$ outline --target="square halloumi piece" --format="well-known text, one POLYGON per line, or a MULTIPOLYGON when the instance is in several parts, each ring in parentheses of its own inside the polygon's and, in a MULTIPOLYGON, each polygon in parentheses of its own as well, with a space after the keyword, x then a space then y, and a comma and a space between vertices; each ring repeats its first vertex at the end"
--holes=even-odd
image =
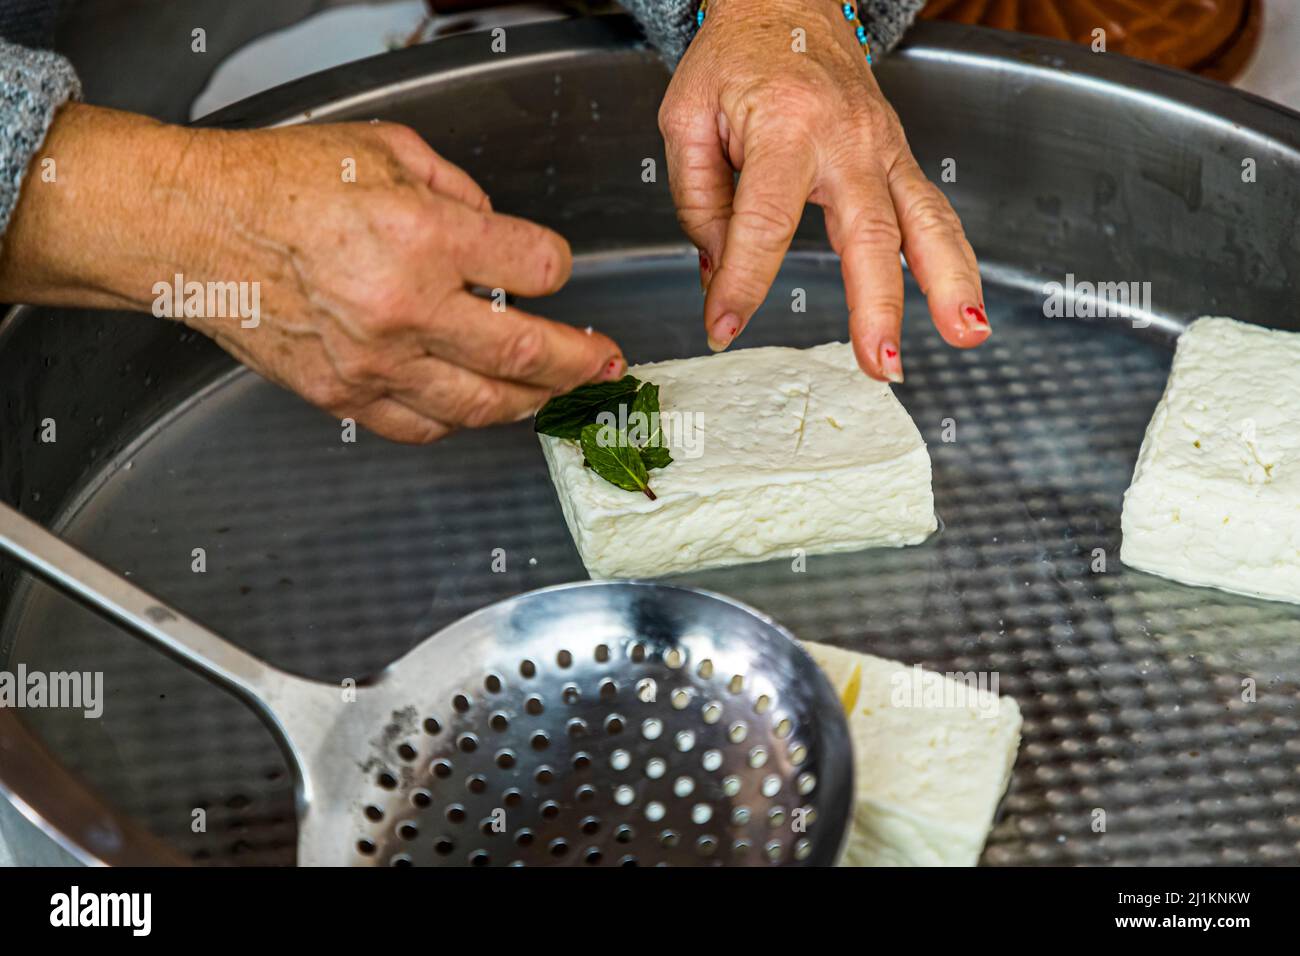
POLYGON ((918 430, 888 385, 868 379, 858 368, 850 345, 832 343, 808 349, 769 347, 635 366, 629 374, 659 386, 660 407, 674 462, 649 474, 657 500, 613 486, 584 465, 578 442, 539 435, 567 525, 588 572, 595 578, 646 577, 709 567, 811 554, 920 543, 936 529, 929 454, 918 430))
POLYGON ((802 644, 823 669, 845 705, 854 754, 855 799, 849 831, 839 863, 846 866, 972 866, 977 863, 1017 758, 1022 720, 1013 698, 998 695, 990 677, 981 684, 979 675, 950 676, 893 661, 812 642, 802 644))
POLYGON ((1300 603, 1300 405, 1300 334, 1270 330, 1225 318, 1204 317, 1194 321, 1180 337, 1168 383, 1147 430, 1123 507, 1121 558, 1125 565, 1191 585, 1207 586, 1251 596, 1300 603))

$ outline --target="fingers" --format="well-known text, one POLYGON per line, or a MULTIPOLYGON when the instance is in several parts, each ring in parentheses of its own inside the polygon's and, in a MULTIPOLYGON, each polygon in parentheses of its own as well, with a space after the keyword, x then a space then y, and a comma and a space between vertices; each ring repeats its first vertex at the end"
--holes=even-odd
POLYGON ((487 195, 475 181, 463 169, 433 153, 434 162, 425 180, 434 191, 458 200, 471 208, 486 212, 491 210, 491 204, 487 195))
POLYGON ((710 120, 708 111, 695 110, 683 114, 660 112, 660 128, 664 138, 670 186, 680 225, 699 251, 702 288, 707 289, 714 270, 721 261, 734 197, 734 172, 724 153, 716 124, 710 120))
POLYGON ((789 139, 746 142, 744 166, 736 191, 732 215, 728 225, 722 261, 707 289, 705 320, 711 349, 722 350, 730 344, 762 303, 778 271, 798 224, 815 175, 816 155, 805 143, 789 139))
POLYGON ((419 416, 458 427, 475 428, 493 424, 518 421, 534 414, 553 394, 548 389, 491 378, 436 357, 430 356, 407 363, 400 372, 400 381, 391 389, 389 397, 419 416))
POLYGON ((491 289, 499 288, 520 295, 532 297, 551 294, 563 286, 571 272, 572 258, 568 243, 555 232, 523 219, 489 212, 480 212, 456 203, 447 203, 440 210, 440 228, 446 229, 455 265, 467 283, 491 289))
POLYGON ((410 173, 435 191, 480 212, 492 209, 489 198, 477 183, 463 170, 438 154, 411 128, 396 124, 380 124, 377 129, 397 159, 410 173))
POLYGON ((487 301, 467 292, 458 294, 444 306, 448 313, 457 316, 457 321, 433 324, 419 334, 427 351, 479 373, 499 379, 536 386, 553 393, 567 391, 593 379, 609 380, 623 376, 627 365, 617 344, 602 334, 539 318, 511 307, 500 313, 487 301))
POLYGON ((364 427, 389 440, 409 444, 428 444, 451 433, 452 428, 443 423, 429 418, 386 396, 376 400, 365 406, 354 416, 356 421, 364 427))
POLYGON ((910 153, 905 153, 890 171, 889 188, 902 236, 902 248, 910 268, 926 297, 933 322, 947 343, 960 348, 974 347, 986 341, 991 331, 983 306, 982 287, 977 262, 957 216, 941 191, 926 178, 910 153))
POLYGON ((856 171, 846 171, 830 182, 825 206, 828 233, 832 246, 840 257, 848 307, 851 338, 859 365, 868 375, 881 381, 902 382, 903 372, 899 346, 904 302, 903 274, 899 258, 901 237, 890 195, 883 179, 856 171))
POLYGON ((567 241, 553 231, 522 219, 493 213, 487 196, 468 174, 433 151, 414 130, 398 125, 382 127, 382 134, 399 161, 437 193, 438 198, 454 200, 439 207, 439 227, 452 237, 461 273, 468 283, 528 296, 539 296, 555 292, 567 281, 573 262, 567 241))

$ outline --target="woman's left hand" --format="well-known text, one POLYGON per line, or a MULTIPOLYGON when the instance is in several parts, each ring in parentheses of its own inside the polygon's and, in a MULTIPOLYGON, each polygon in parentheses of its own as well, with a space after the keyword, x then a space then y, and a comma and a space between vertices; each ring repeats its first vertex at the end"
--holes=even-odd
POLYGON ((700 251, 701 277, 707 288, 704 317, 710 345, 719 350, 727 347, 763 302, 791 242, 806 201, 823 207, 830 244, 841 258, 852 340, 860 367, 875 379, 901 382, 900 334, 904 299, 900 249, 926 297, 935 326, 950 345, 965 349, 985 342, 989 334, 976 258, 946 197, 924 175, 910 151, 898 119, 880 91, 861 48, 835 0, 710 0, 706 19, 675 73, 658 115, 666 146, 672 192, 682 227, 700 251), (798 52, 797 30, 803 29, 803 52, 798 52))

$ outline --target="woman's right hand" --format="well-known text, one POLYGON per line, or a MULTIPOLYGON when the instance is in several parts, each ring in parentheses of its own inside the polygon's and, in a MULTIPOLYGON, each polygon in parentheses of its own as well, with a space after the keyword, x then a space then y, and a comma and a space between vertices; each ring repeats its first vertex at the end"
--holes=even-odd
POLYGON ((471 285, 530 297, 554 293, 570 275, 571 259, 566 241, 549 229, 492 211, 488 198, 466 173, 436 154, 413 130, 389 123, 314 125, 251 131, 185 129, 95 107, 72 105, 62 109, 32 170, 54 158, 57 177, 51 184, 30 173, 0 256, 0 297, 37 303, 153 308, 158 283, 172 284, 178 272, 185 282, 258 283, 257 321, 194 314, 181 320, 208 335, 243 363, 339 417, 349 417, 392 440, 428 443, 455 429, 525 419, 552 396, 585 382, 620 377, 627 367, 617 345, 601 334, 542 319, 470 292, 471 285))

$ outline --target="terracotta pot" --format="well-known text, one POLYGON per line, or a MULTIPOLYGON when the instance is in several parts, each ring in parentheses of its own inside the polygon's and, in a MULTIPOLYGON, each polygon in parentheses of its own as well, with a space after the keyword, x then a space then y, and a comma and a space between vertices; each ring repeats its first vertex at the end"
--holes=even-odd
POLYGON ((949 20, 1069 40, 1091 46, 1098 28, 1105 31, 1106 50, 1185 69, 1228 82, 1242 70, 1258 40, 1263 0, 931 0, 921 13, 922 18, 949 20))

